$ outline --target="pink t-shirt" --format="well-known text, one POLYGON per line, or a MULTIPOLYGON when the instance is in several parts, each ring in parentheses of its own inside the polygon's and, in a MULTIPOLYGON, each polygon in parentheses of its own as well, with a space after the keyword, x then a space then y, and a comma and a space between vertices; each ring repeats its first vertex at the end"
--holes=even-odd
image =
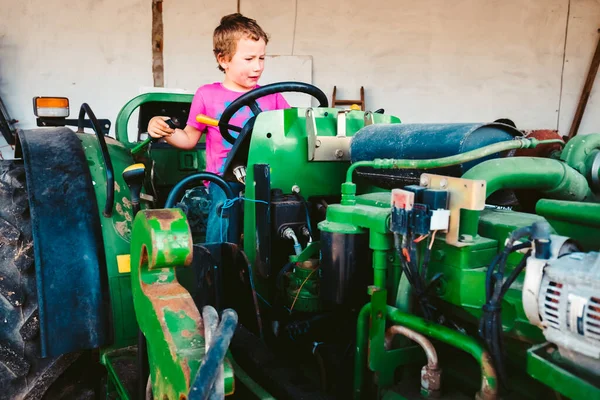
MULTIPOLYGON (((230 90, 224 87, 221 82, 201 86, 195 93, 191 106, 187 124, 201 131, 207 129, 206 138, 206 149, 207 163, 206 170, 219 175, 223 174, 225 160, 232 146, 221 135, 218 127, 210 126, 196 122, 196 115, 203 114, 209 117, 219 120, 225 109, 236 99, 245 93, 230 90)), ((257 102, 262 111, 290 108, 290 106, 280 93, 259 98, 257 102)), ((254 115, 248 107, 244 106, 239 111, 234 114, 229 123, 236 126, 243 127, 248 120, 254 115)), ((230 130, 230 134, 235 138, 239 134, 230 130)))

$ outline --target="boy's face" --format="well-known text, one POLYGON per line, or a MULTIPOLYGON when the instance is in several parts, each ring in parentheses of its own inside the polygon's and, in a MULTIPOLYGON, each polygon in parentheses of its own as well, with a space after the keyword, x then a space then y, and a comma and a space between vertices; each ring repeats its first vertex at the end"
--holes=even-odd
POLYGON ((228 88, 240 91, 249 91, 255 87, 264 69, 264 61, 266 45, 263 39, 256 41, 249 38, 240 38, 237 43, 236 51, 231 60, 221 59, 220 64, 225 71, 225 83, 228 88))

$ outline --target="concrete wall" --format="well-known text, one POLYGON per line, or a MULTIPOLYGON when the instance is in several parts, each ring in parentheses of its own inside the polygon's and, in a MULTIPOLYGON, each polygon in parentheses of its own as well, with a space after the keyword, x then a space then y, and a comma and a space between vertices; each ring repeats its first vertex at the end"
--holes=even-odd
MULTIPOLYGON (((551 128, 567 134, 597 40, 600 17, 600 1, 596 0, 410 0, 240 0, 241 12, 256 19, 272 37, 267 52, 274 55, 312 56, 312 82, 331 96, 332 85, 337 85, 340 98, 356 98, 360 86, 365 86, 367 109, 383 108, 407 122, 478 121, 510 117, 522 128, 551 128)), ((152 85, 151 54, 151 0, 82 0, 76 1, 0 0, 0 93, 13 117, 20 119, 23 129, 36 124, 31 111, 31 98, 36 95, 61 95, 70 97, 74 117, 81 102, 88 101, 99 116, 114 119, 121 106, 143 88, 152 85)), ((212 31, 222 15, 236 11, 237 0, 167 0, 163 2, 165 83, 168 87, 195 90, 200 84, 222 79, 212 56, 212 31)), ((599 92, 598 77, 579 132, 600 131, 599 92)), ((291 75, 306 76, 306 63, 299 62, 290 71, 291 75)), ((272 75, 281 78, 282 70, 272 75)))

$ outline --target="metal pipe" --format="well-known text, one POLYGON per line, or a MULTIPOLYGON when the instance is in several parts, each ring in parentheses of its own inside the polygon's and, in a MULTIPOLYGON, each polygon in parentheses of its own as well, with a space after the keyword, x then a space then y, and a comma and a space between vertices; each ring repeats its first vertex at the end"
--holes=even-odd
POLYGON ((426 355, 429 367, 433 369, 439 369, 439 364, 436 350, 432 343, 424 336, 415 331, 400 325, 394 325, 387 329, 385 336, 385 346, 386 350, 390 350, 391 348, 393 338, 399 334, 407 337, 420 345, 423 349, 426 355))
POLYGON ((391 306, 387 306, 387 317, 391 322, 405 326, 418 332, 435 339, 441 341, 468 353, 480 364, 482 377, 482 381, 480 391, 477 395, 478 399, 492 400, 498 398, 497 378, 490 355, 479 344, 475 339, 444 326, 432 323, 421 318, 402 312, 391 306))
POLYGON ((477 165, 464 174, 462 178, 468 179, 483 180, 487 181, 486 196, 488 197, 495 192, 502 189, 533 189, 541 191, 550 197, 555 199, 579 201, 592 200, 594 196, 590 189, 585 177, 565 163, 553 159, 529 157, 515 157, 489 160, 477 165))
POLYGON ((352 176, 355 169, 361 167, 371 167, 377 169, 429 169, 445 167, 460 164, 482 158, 507 150, 525 148, 533 148, 541 144, 559 143, 564 144, 562 140, 556 139, 539 141, 533 138, 529 139, 523 138, 501 142, 486 146, 467 152, 441 158, 433 159, 412 160, 410 159, 377 159, 370 161, 360 161, 353 164, 348 168, 346 179, 346 183, 352 183, 352 176))
POLYGON ((371 303, 367 303, 361 310, 358 316, 357 322, 356 343, 354 364, 353 397, 355 400, 359 400, 363 384, 364 370, 367 363, 368 345, 368 332, 371 309, 371 303))
MULTIPOLYGON (((443 326, 435 324, 418 317, 402 312, 392 306, 387 306, 387 319, 395 324, 403 325, 420 333, 453 346, 470 354, 480 364, 482 377, 480 392, 476 395, 478 399, 487 400, 497 399, 498 393, 496 372, 493 367, 491 358, 487 352, 479 345, 475 339, 443 326)), ((371 310, 371 303, 367 303, 360 311, 357 323, 357 330, 354 373, 354 399, 360 399, 363 380, 363 368, 367 363, 368 341, 368 329, 371 310)))
POLYGON ((427 365, 422 368, 421 375, 421 394, 425 397, 439 397, 441 389, 441 375, 442 371, 439 367, 437 353, 432 343, 424 336, 412 330, 400 325, 394 325, 387 330, 385 336, 385 349, 390 351, 393 338, 398 334, 405 336, 418 344, 423 348, 427 358, 427 365))

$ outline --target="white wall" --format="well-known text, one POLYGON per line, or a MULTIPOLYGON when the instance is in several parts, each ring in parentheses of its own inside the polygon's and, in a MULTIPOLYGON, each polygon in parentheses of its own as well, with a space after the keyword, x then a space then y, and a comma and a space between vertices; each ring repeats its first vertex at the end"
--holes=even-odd
MULTIPOLYGON (((18 119, 22 128, 36 127, 31 101, 34 96, 65 96, 70 98, 71 118, 77 118, 81 103, 88 102, 98 118, 110 118, 113 122, 119 110, 128 99, 138 94, 140 86, 152 86, 151 53, 151 2, 143 0, 80 0, 76 1, 56 0, 50 1, 38 0, 0 1, 0 93, 12 117, 18 119)), ((4 148, 3 154, 10 153, 4 148)))
MULTIPOLYGON (((337 85, 340 98, 357 98, 359 86, 365 86, 368 109, 383 108, 407 122, 480 121, 509 116, 523 129, 548 128, 567 134, 597 40, 600 17, 600 2, 596 0, 372 0, 241 0, 241 12, 256 19, 271 36, 268 54, 312 56, 312 82, 331 96, 332 85, 337 85)), ((0 0, 0 93, 14 118, 22 120, 21 127, 28 128, 36 124, 31 109, 31 98, 36 95, 61 95, 70 97, 74 118, 81 102, 88 101, 98 116, 114 119, 120 107, 143 87, 152 85, 151 54, 151 0, 82 0, 76 1, 0 0)), ((221 16, 236 10, 237 0, 166 0, 163 4, 165 82, 169 87, 193 90, 201 84, 222 79, 212 55, 212 32, 221 16)), ((597 78, 580 130, 583 134, 600 130, 599 95, 600 78, 597 78)))

